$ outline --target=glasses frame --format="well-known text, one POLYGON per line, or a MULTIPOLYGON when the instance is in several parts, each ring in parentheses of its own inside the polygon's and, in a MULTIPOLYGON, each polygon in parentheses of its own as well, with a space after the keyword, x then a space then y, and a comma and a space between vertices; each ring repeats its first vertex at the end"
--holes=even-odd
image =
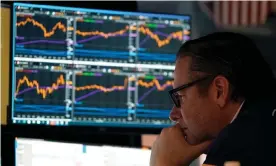
POLYGON ((177 92, 184 89, 191 87, 196 84, 205 80, 209 78, 211 78, 212 75, 209 75, 204 77, 191 82, 178 87, 174 89, 168 91, 171 99, 172 99, 173 103, 174 103, 175 107, 179 108, 181 107, 179 95, 175 92, 177 92))

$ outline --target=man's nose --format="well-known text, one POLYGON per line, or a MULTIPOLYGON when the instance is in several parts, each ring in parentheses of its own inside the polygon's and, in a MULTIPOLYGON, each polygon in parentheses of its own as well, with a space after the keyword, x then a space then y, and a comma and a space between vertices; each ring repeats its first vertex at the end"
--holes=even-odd
POLYGON ((178 108, 174 106, 171 111, 170 114, 170 120, 176 122, 182 117, 181 113, 180 108, 178 108))

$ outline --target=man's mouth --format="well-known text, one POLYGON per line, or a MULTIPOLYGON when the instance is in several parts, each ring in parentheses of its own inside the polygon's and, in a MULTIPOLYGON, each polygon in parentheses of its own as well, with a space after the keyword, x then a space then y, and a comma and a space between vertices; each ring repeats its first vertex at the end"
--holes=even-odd
POLYGON ((186 142, 187 140, 187 131, 186 133, 187 129, 188 128, 182 128, 182 131, 184 135, 186 142))

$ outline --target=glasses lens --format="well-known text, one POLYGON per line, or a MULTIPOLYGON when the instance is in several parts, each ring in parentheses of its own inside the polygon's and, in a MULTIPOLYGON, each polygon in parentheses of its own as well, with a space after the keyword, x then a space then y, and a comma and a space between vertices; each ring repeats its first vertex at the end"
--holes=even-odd
POLYGON ((172 96, 173 101, 176 107, 179 108, 180 107, 180 103, 179 96, 177 93, 173 93, 172 96))

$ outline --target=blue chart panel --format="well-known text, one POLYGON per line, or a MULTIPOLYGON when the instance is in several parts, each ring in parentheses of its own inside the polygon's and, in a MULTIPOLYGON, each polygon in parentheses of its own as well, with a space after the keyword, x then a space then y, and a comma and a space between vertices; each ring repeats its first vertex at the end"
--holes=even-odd
POLYGON ((66 23, 66 19, 58 18, 54 18, 46 15, 42 16, 34 15, 36 16, 24 15, 17 15, 16 30, 16 35, 15 41, 16 47, 15 52, 18 54, 37 55, 60 56, 66 56, 67 54, 66 49, 67 51, 66 40, 66 30, 67 32, 66 23))
POLYGON ((141 25, 139 28, 140 35, 139 40, 140 38, 139 48, 138 59, 141 61, 155 61, 174 62, 175 60, 175 55, 179 48, 182 44, 187 36, 185 36, 186 31, 184 31, 182 27, 172 27, 168 25, 164 24, 144 24, 146 25, 141 25))
POLYGON ((76 57, 89 58, 96 58, 119 59, 128 59, 129 54, 128 47, 129 41, 128 24, 124 23, 117 23, 113 21, 107 20, 102 20, 82 19, 78 19, 77 24, 76 37, 77 37, 75 54, 76 52, 76 57))
POLYGON ((139 78, 139 82, 143 86, 139 86, 138 93, 138 100, 136 113, 136 117, 139 118, 149 118, 166 119, 169 117, 169 113, 172 107, 172 103, 167 92, 169 90, 172 88, 172 82, 169 78, 161 77, 146 77, 142 78, 139 78))
POLYGON ((127 117, 127 103, 126 105, 127 97, 127 82, 128 78, 124 76, 115 75, 106 73, 96 73, 92 75, 85 75, 85 73, 77 73, 76 78, 76 94, 74 110, 74 116, 97 117, 127 117))
POLYGON ((27 113, 30 115, 65 115, 65 88, 71 88, 65 85, 64 77, 64 73, 52 72, 40 70, 17 70, 16 75, 15 101, 15 113, 27 113))

